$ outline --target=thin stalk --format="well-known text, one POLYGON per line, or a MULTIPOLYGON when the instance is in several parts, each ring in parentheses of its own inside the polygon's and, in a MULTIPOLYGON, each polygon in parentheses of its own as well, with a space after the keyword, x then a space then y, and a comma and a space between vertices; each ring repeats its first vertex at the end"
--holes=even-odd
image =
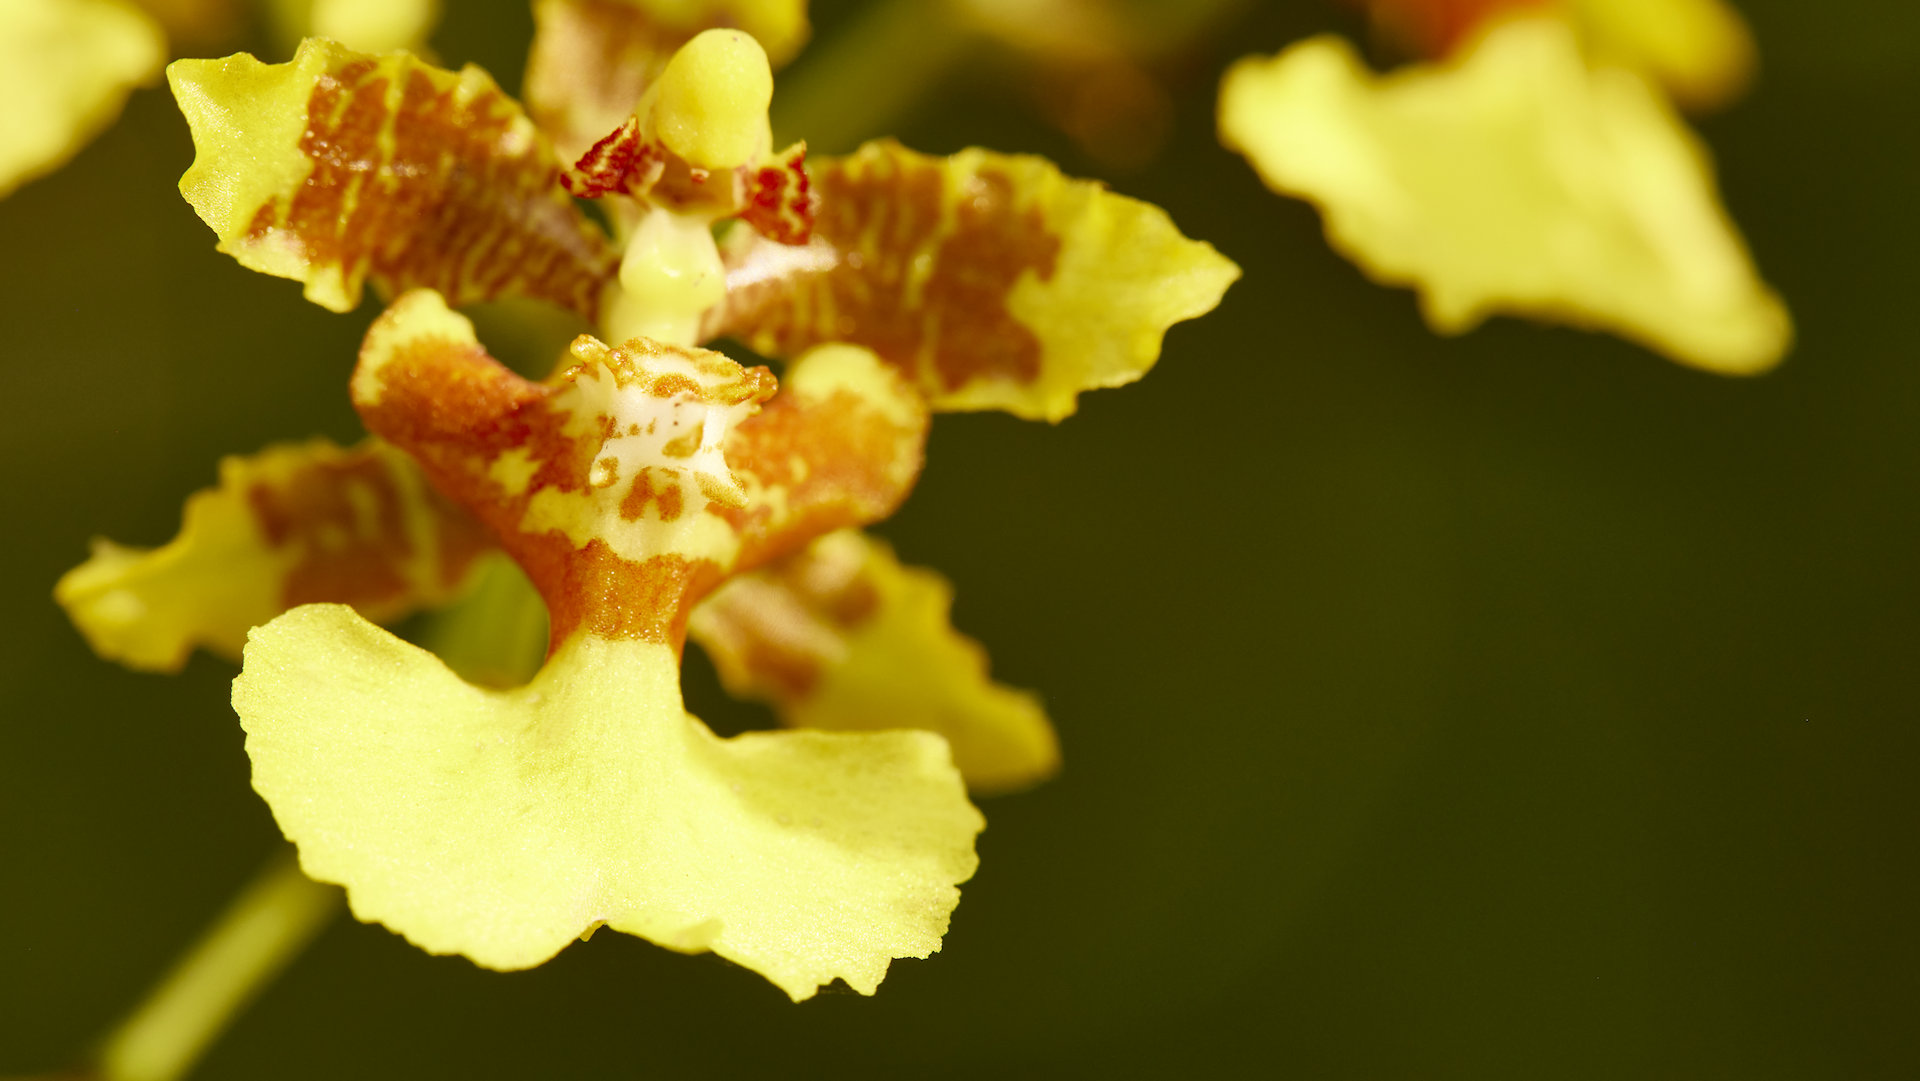
POLYGON ((342 892, 336 887, 315 882, 302 874, 291 848, 277 854, 136 1010, 106 1040, 98 1061, 98 1076, 109 1081, 171 1081, 184 1075, 243 1008, 326 926, 341 908, 342 892))

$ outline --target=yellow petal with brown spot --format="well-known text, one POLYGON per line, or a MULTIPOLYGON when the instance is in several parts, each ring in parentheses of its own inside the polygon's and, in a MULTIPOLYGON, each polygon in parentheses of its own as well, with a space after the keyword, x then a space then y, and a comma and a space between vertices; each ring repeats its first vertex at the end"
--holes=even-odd
POLYGON ((971 149, 948 158, 921 155, 882 139, 846 158, 821 160, 809 166, 818 203, 812 242, 802 248, 779 244, 746 230, 734 230, 727 245, 728 297, 708 318, 708 335, 734 337, 769 356, 793 356, 816 344, 840 341, 864 345, 901 370, 937 410, 1001 409, 1025 418, 1057 421, 1074 412, 1079 392, 1132 382, 1154 365, 1168 327, 1211 310, 1240 271, 1208 244, 1185 238, 1160 208, 1109 192, 1100 184, 1067 178, 1045 159, 971 149))
POLYGON ((59 167, 116 117, 128 92, 155 77, 165 60, 166 42, 160 27, 138 9, 118 0, 0 0, 0 101, 6 102, 6 118, 0 125, 0 198, 28 180, 59 167))
POLYGON ((862 731, 909 728, 933 731, 948 739, 957 766, 974 792, 997 793, 1028 787, 1053 775, 1060 765, 1057 738, 1036 696, 990 680, 985 651, 949 623, 952 588, 938 572, 901 565, 884 543, 851 529, 823 536, 803 552, 725 585, 693 611, 689 633, 710 654, 729 693, 770 702, 792 727, 862 731))
POLYGON ((1321 208, 1330 242, 1380 282, 1414 286, 1429 324, 1440 333, 1464 333, 1495 312, 1507 312, 1621 334, 1691 365, 1726 374, 1757 373, 1777 363, 1791 341, 1791 322, 1782 301, 1758 278, 1742 241, 1719 204, 1706 151, 1643 78, 1618 68, 1589 69, 1566 23, 1537 17, 1500 24, 1455 61, 1374 77, 1340 38, 1322 37, 1293 46, 1276 57, 1244 59, 1228 72, 1220 97, 1222 141, 1246 154, 1274 190, 1312 200, 1321 208))
POLYGON ((666 643, 581 635, 562 647, 529 686, 494 692, 463 683, 433 656, 370 625, 343 606, 297 608, 253 633, 232 699, 247 734, 254 781, 313 878, 344 885, 356 917, 384 924, 430 952, 462 954, 491 969, 529 968, 602 925, 684 952, 710 950, 762 974, 798 1001, 836 978, 870 995, 895 957, 924 957, 938 949, 962 883, 975 871, 974 837, 983 826, 939 737, 925 733, 758 732, 722 741, 683 710, 675 651, 666 643))
POLYGON ((219 236, 219 248, 253 270, 304 281, 307 299, 339 312, 357 306, 367 280, 388 296, 413 287, 434 287, 457 305, 515 295, 537 297, 592 317, 618 259, 606 237, 578 211, 559 183, 560 168, 543 136, 482 70, 469 66, 456 75, 401 52, 369 57, 324 40, 308 39, 287 64, 267 65, 243 53, 218 60, 181 60, 168 67, 170 85, 193 131, 197 157, 181 181, 181 192, 219 236))
POLYGON ((471 517, 436 494, 409 457, 375 440, 344 450, 322 439, 222 460, 219 486, 190 496, 179 536, 158 549, 135 549, 96 539, 92 558, 60 579, 54 594, 98 654, 140 670, 177 671, 196 646, 237 661, 248 630, 297 605, 324 600, 352 604, 372 619, 386 620, 451 599, 462 589, 477 558, 491 543, 471 517))
POLYGON ((525 94, 530 114, 550 136, 566 161, 577 160, 590 146, 622 124, 680 47, 704 30, 722 28, 742 29, 760 43, 773 67, 781 66, 798 51, 809 33, 805 0, 534 0, 536 32, 526 71, 525 94))

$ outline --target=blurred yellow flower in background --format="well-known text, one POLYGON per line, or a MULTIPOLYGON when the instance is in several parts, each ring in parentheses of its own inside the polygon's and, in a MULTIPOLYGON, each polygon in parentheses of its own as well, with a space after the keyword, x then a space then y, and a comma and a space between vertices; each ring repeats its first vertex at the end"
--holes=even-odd
POLYGON ((1692 101, 1721 101, 1746 82, 1753 51, 1742 24, 1714 0, 1649 3, 1632 0, 1442 3, 1431 0, 1379 0, 1371 7, 1390 32, 1447 57, 1374 77, 1341 39, 1329 36, 1303 42, 1270 59, 1247 59, 1232 67, 1222 85, 1219 118, 1222 141, 1246 154, 1271 188, 1318 204, 1332 245, 1381 282, 1415 287, 1428 323, 1439 333, 1465 333, 1493 313, 1509 313, 1621 334, 1684 363, 1729 375, 1761 372, 1776 364, 1791 343, 1791 321, 1779 297, 1758 278, 1743 242, 1719 204, 1707 153, 1663 97, 1664 86, 1692 101))

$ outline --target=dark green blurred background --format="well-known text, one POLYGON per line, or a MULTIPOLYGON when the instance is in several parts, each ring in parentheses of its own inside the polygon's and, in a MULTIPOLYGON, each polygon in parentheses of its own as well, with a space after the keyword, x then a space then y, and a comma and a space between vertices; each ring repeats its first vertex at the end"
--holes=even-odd
MULTIPOLYGON (((1057 429, 994 415, 941 417, 918 494, 884 533, 957 582, 959 625, 988 644, 1002 679, 1043 690, 1066 745, 1067 771, 1041 791, 988 802, 982 857, 940 956, 898 963, 876 999, 830 993, 798 1007, 754 974, 608 933, 527 974, 490 974, 343 918, 241 1019, 198 1074, 210 1078, 1286 1076, 1308 1078, 1888 1078, 1920 1076, 1916 691, 1920 689, 1920 269, 1920 13, 1907 1, 1748 0, 1765 62, 1755 93, 1705 125, 1731 209, 1799 321, 1800 346, 1776 375, 1736 382, 1683 369, 1614 340, 1502 320, 1457 341, 1427 334, 1407 293, 1375 288, 1326 248, 1311 210, 1273 198, 1212 138, 1211 88, 1227 60, 1353 21, 1333 6, 1305 0, 1253 10, 1176 71, 1177 129, 1155 165, 1110 178, 1246 268, 1218 314, 1173 330, 1160 366, 1138 386, 1092 395, 1057 429)), ((211 482, 216 457, 311 433, 356 437, 343 383, 373 302, 345 318, 302 302, 297 285, 240 270, 174 191, 192 148, 170 99, 150 89, 71 167, 0 202, 7 414, 0 441, 7 520, 0 590, 0 1072, 58 1067, 131 1005, 276 844, 226 701, 231 667, 200 656, 180 678, 134 675, 94 659, 48 595, 94 533, 150 544, 173 535, 184 495, 211 482)), ((1081 176, 1103 171, 1038 119, 1001 68, 975 68, 912 109, 897 134, 925 151, 976 144, 1047 153, 1081 176)), ((453 1, 438 49, 517 82, 530 20, 520 0, 453 1)), ((722 727, 756 723, 692 663, 690 701, 722 727)), ((830 40, 843 3, 816 6, 817 42, 830 40)))

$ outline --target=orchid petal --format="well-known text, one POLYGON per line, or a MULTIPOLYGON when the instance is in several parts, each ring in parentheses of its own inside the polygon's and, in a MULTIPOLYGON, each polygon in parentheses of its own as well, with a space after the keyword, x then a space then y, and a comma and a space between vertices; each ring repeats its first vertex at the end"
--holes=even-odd
POLYGON ((975 792, 1004 792, 1028 787, 1054 774, 1060 765, 1057 739, 1036 696, 990 680, 985 651, 948 622, 953 589, 936 571, 902 566, 885 544, 851 529, 825 535, 799 554, 726 584, 693 611, 689 631, 712 658, 729 694, 771 702, 787 726, 833 730, 923 729, 943 735, 951 746, 956 766, 975 792))
POLYGON ((1225 77, 1220 106, 1222 139, 1246 154, 1274 190, 1310 199, 1322 209, 1330 242, 1383 283, 1413 285, 1429 324, 1440 333, 1462 333, 1498 311, 1619 333, 1691 365, 1727 374, 1755 373, 1776 364, 1791 340, 1791 322, 1783 304, 1757 277, 1743 242, 1716 200, 1707 153, 1645 80, 1623 69, 1589 69, 1566 23, 1543 17, 1502 23, 1452 63, 1410 68, 1382 79, 1369 74, 1344 41, 1326 36, 1299 44, 1270 59, 1243 59, 1225 77))
POLYGON ((375 440, 344 450, 324 440, 270 447, 255 455, 222 459, 219 485, 188 498, 179 536, 158 549, 135 549, 96 539, 92 558, 60 579, 54 594, 98 654, 139 670, 178 671, 196 646, 237 661, 248 630, 297 605, 323 600, 352 604, 371 619, 385 620, 450 600, 464 588, 476 558, 491 545, 474 520, 434 492, 408 457, 375 440))
POLYGON ((1209 245, 1184 238, 1160 209, 1064 176, 1045 159, 970 150, 946 159, 921 155, 883 139, 847 157, 809 165, 818 202, 812 243, 795 249, 745 231, 734 232, 725 251, 729 277, 728 300, 709 316, 708 333, 738 338, 765 355, 791 356, 821 342, 846 341, 869 347, 913 380, 936 410, 1002 409, 1022 417, 1056 421, 1074 412, 1079 392, 1131 382, 1153 366, 1169 325, 1210 311, 1240 271, 1209 245))
POLYGON ((514 691, 488 691, 463 683, 430 654, 375 628, 342 606, 298 608, 253 633, 234 692, 255 780, 311 877, 344 885, 357 918, 383 923, 433 953, 462 953, 486 968, 515 969, 537 965, 601 924, 685 952, 712 950, 764 975, 797 1001, 836 977, 871 995, 894 957, 924 957, 937 950, 962 883, 976 867, 972 838, 983 827, 939 738, 926 733, 757 733, 720 740, 681 707, 675 651, 664 643, 579 636, 560 650, 530 685, 514 691))
POLYGON ((534 126, 480 68, 446 72, 402 52, 369 57, 321 39, 308 39, 290 63, 269 66, 243 53, 218 60, 179 60, 167 70, 176 97, 192 128, 198 157, 181 180, 182 193, 219 237, 219 248, 253 270, 303 281, 308 299, 339 312, 357 306, 367 280, 388 296, 418 286, 437 288, 457 305, 512 295, 536 297, 592 317, 618 260, 605 236, 581 215, 560 185, 560 165, 534 126))

